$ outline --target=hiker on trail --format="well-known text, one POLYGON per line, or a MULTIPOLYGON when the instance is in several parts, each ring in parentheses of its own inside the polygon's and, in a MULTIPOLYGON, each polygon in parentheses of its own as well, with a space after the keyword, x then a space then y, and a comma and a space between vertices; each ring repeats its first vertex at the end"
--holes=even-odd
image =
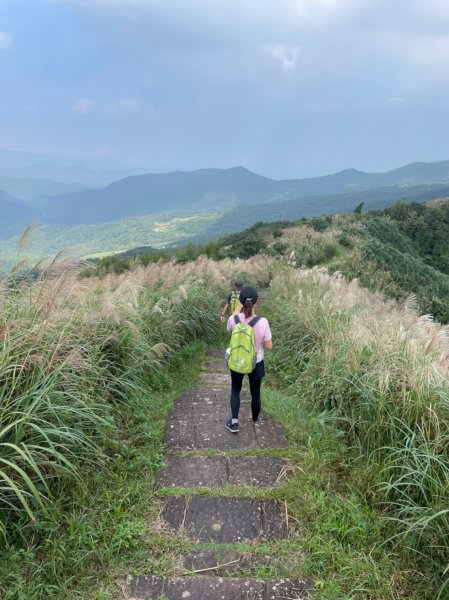
POLYGON ((236 309, 239 303, 239 296, 243 286, 243 283, 236 281, 233 285, 233 290, 227 297, 227 299, 220 316, 221 323, 224 323, 224 318, 225 320, 226 315, 232 315, 236 309))
POLYGON ((239 433, 239 422, 240 396, 244 375, 248 374, 251 396, 252 421, 258 424, 261 407, 260 393, 262 380, 265 374, 264 361, 264 349, 271 350, 272 346, 272 338, 269 324, 266 318, 256 316, 254 309, 258 299, 257 291, 254 287, 244 286, 239 297, 240 303, 228 319, 227 330, 231 332, 231 341, 228 350, 228 365, 230 369, 232 382, 231 391, 231 416, 224 425, 233 433, 239 433))

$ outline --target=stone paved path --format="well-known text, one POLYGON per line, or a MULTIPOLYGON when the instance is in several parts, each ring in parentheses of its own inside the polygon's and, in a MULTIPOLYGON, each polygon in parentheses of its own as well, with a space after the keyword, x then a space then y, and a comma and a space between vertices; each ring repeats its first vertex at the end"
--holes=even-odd
POLYGON ((156 486, 164 499, 160 517, 164 528, 183 531, 191 542, 193 550, 180 559, 183 576, 179 576, 179 570, 171 576, 127 576, 127 600, 302 600, 310 597, 313 583, 309 578, 291 579, 257 578, 256 574, 274 572, 278 563, 276 556, 233 550, 231 545, 268 543, 288 537, 288 507, 286 501, 259 498, 256 492, 272 488, 289 475, 290 467, 288 460, 279 456, 261 455, 262 451, 287 449, 287 441, 282 426, 264 412, 261 425, 252 424, 248 392, 243 392, 240 416, 240 432, 234 435, 223 426, 229 415, 230 376, 220 350, 209 350, 201 374, 201 385, 180 395, 167 422, 165 441, 166 450, 165 467, 158 475, 156 486), (226 495, 201 495, 199 487, 217 493, 218 489, 227 490, 226 495), (243 489, 255 490, 251 496, 239 497, 238 492, 243 489))

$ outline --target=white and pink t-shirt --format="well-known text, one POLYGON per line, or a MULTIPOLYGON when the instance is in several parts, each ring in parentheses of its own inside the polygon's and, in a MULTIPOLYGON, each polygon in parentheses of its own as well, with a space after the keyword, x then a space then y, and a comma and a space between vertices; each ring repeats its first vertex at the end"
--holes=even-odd
MULTIPOLYGON (((257 357, 256 361, 257 363, 263 360, 264 356, 264 351, 263 342, 271 340, 272 336, 267 318, 261 317, 254 327, 254 340, 257 357)), ((227 325, 227 329, 230 333, 235 325, 234 315, 231 315, 228 320, 227 325)), ((255 315, 253 315, 246 319, 243 313, 239 313, 239 318, 241 323, 249 323, 253 319, 255 315)))

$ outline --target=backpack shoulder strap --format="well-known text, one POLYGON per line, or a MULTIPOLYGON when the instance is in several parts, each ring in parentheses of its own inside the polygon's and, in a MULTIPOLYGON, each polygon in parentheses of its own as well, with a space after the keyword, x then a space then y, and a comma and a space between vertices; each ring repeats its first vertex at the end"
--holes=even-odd
POLYGON ((234 319, 235 323, 236 324, 240 323, 240 319, 238 315, 234 315, 234 319))
POLYGON ((247 324, 253 328, 262 317, 258 316, 256 316, 247 324))

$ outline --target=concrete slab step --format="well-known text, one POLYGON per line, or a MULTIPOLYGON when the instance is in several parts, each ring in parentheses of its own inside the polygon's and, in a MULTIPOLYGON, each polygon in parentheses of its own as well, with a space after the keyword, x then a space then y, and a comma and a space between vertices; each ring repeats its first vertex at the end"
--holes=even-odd
POLYGON ((169 578, 152 576, 128 576, 127 582, 130 595, 127 596, 127 600, 179 600, 184 599, 197 600, 304 600, 311 597, 312 582, 307 579, 266 579, 244 578, 187 577, 173 577, 169 578))
POLYGON ((202 370, 212 372, 229 372, 229 370, 226 362, 223 357, 223 360, 206 361, 202 363, 202 367, 201 365, 202 370))
POLYGON ((267 554, 243 553, 228 551, 197 550, 181 557, 179 561, 180 575, 194 575, 200 573, 205 576, 224 577, 239 576, 254 577, 264 572, 265 576, 278 577, 278 571, 282 571, 281 561, 275 557, 267 554))
POLYGON ((217 386, 229 386, 230 389, 231 382, 231 378, 229 370, 225 372, 220 372, 202 371, 200 374, 200 380, 205 383, 211 383, 217 386))
MULTIPOLYGON (((189 399, 202 400, 202 399, 221 398, 225 397, 229 399, 231 389, 229 386, 229 391, 224 391, 222 387, 218 385, 208 384, 210 385, 205 384, 191 388, 181 393, 177 400, 189 399)), ((246 380, 244 380, 241 395, 241 397, 250 397, 249 386, 246 380)))
POLYGON ((240 433, 231 433, 225 426, 225 422, 229 415, 229 405, 227 401, 219 408, 213 407, 210 412, 198 419, 187 413, 181 421, 179 413, 174 413, 167 421, 164 442, 167 448, 175 450, 236 450, 262 448, 267 449, 284 449, 288 447, 288 443, 282 425, 274 420, 268 415, 264 415, 264 422, 259 425, 254 425, 249 414, 240 414, 239 421, 240 433))
POLYGON ((166 466, 158 475, 156 481, 157 487, 221 487, 230 486, 243 487, 247 486, 268 488, 275 485, 286 477, 289 467, 289 463, 286 459, 260 456, 256 457, 170 457, 166 459, 166 466))
POLYGON ((225 352, 222 347, 221 349, 211 349, 207 350, 205 355, 206 357, 215 358, 223 358, 224 356, 224 352, 225 352))
POLYGON ((165 500, 161 513, 162 520, 171 528, 176 530, 184 529, 189 538, 197 542, 230 543, 242 543, 253 540, 260 542, 267 540, 281 539, 287 537, 286 506, 284 502, 269 500, 259 500, 243 498, 194 496, 190 497, 178 496, 168 496, 165 500))
MULTIPOLYGON (((199 400, 187 398, 177 401, 169 416, 169 420, 175 421, 177 420, 184 421, 192 419, 198 421, 222 419, 229 417, 230 411, 230 401, 227 393, 221 399, 204 398, 199 400)), ((250 398, 244 397, 241 401, 241 410, 242 414, 247 416, 251 413, 250 406, 250 398)))

